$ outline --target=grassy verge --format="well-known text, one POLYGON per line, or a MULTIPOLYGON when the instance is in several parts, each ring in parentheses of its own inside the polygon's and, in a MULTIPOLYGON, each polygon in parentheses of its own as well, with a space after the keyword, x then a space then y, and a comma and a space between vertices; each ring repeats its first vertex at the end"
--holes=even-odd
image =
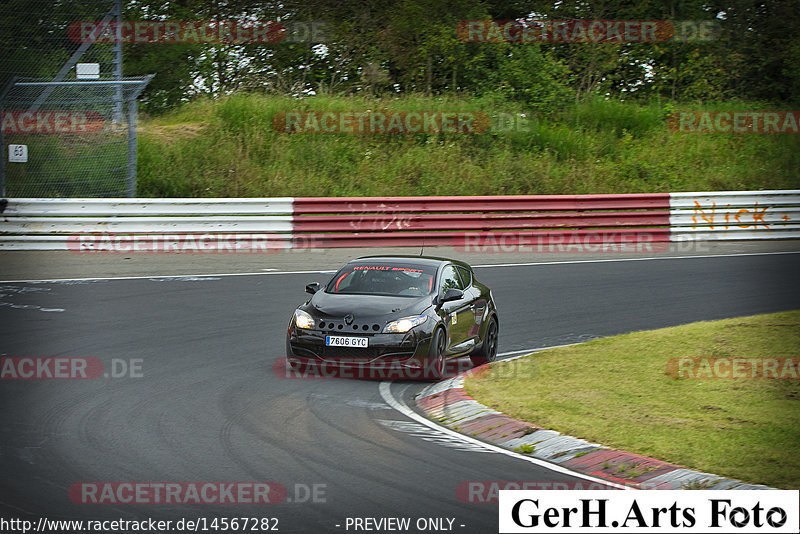
POLYGON ((466 379, 466 392, 481 402, 517 418, 573 436, 696 469, 760 484, 789 489, 800 488, 800 370, 783 372, 787 379, 709 378, 707 372, 693 374, 702 378, 675 378, 675 365, 667 366, 673 358, 800 358, 800 310, 686 325, 607 338, 572 347, 554 349, 512 362, 502 362, 486 376, 466 379))
MULTIPOLYGON (((682 134, 669 131, 665 117, 673 110, 698 107, 606 101, 589 101, 547 114, 531 114, 517 104, 466 97, 427 97, 412 95, 401 98, 323 97, 296 99, 275 95, 236 94, 217 100, 197 100, 161 117, 140 120, 138 171, 138 195, 144 197, 349 196, 504 194, 579 194, 796 188, 798 184, 796 168, 800 167, 800 135, 710 134, 682 134), (528 120, 526 132, 508 128, 480 134, 286 134, 273 129, 273 119, 279 112, 296 110, 335 111, 482 111, 491 116, 524 114, 528 120)), ((723 109, 765 109, 759 103, 728 104, 723 109)))

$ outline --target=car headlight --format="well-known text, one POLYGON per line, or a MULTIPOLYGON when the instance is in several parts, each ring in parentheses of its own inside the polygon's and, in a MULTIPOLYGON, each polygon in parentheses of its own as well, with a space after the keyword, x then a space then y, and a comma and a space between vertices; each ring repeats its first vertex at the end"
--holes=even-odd
POLYGON ((308 313, 298 309, 294 312, 295 323, 298 328, 306 329, 310 329, 314 328, 315 324, 313 319, 308 313))
POLYGON ((425 322, 428 316, 423 315, 417 315, 415 316, 405 317, 391 322, 386 325, 383 330, 384 333, 406 333, 411 329, 425 322))

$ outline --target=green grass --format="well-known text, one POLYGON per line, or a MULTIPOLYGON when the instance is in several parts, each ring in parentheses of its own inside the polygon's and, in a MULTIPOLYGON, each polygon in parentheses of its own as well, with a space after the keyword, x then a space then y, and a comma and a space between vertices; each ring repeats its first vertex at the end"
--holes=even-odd
POLYGON ((535 451, 535 445, 531 444, 523 444, 513 449, 516 451, 525 454, 533 454, 535 451))
MULTIPOLYGON (((669 132, 665 117, 673 110, 693 107, 593 100, 547 114, 531 114, 517 104, 466 97, 428 97, 413 95, 401 98, 327 97, 293 98, 274 95, 236 94, 217 100, 197 100, 161 117, 140 120, 138 172, 139 197, 354 196, 497 194, 577 194, 797 188, 800 184, 796 170, 800 164, 800 135, 706 134, 681 134, 669 132), (527 116, 528 130, 467 134, 362 135, 344 134, 288 134, 274 131, 272 120, 282 110, 364 111, 377 110, 466 110, 527 116)), ((741 103, 724 109, 761 109, 758 103, 741 103)))
MULTIPOLYGON (((707 472, 780 488, 800 488, 800 379, 678 379, 667 370, 671 358, 686 357, 719 358, 800 357, 800 310, 719 321, 703 322, 645 332, 637 332, 593 341, 582 345, 550 350, 511 362, 499 362, 497 371, 466 378, 466 392, 486 405, 530 423, 595 442, 707 472)), ((638 466, 629 466, 629 472, 641 474, 638 466)))
POLYGON ((29 161, 25 163, 6 163, 6 192, 9 197, 39 197, 125 196, 127 188, 127 154, 126 133, 122 131, 105 131, 101 133, 87 133, 63 135, 15 134, 10 143, 29 145, 29 161))

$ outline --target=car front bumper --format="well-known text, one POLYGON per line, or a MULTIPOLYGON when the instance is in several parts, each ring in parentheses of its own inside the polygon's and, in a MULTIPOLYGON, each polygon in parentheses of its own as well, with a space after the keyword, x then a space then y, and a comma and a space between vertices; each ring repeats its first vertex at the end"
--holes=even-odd
POLYGON ((388 334, 380 333, 352 334, 353 337, 364 337, 368 339, 368 348, 348 347, 334 347, 325 345, 326 336, 352 335, 334 331, 303 329, 292 327, 287 336, 286 357, 291 361, 313 362, 346 366, 354 365, 361 366, 371 365, 378 366, 390 364, 402 367, 423 368, 428 357, 431 337, 429 333, 413 331, 403 334, 388 334))

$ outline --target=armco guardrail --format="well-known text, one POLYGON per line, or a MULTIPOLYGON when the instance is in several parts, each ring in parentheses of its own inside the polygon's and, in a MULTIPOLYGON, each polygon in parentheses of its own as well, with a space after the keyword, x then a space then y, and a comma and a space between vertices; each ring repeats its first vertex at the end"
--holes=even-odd
MULTIPOLYGON (((186 252, 175 243, 185 242, 187 234, 201 243, 212 240, 242 241, 268 248, 450 245, 455 246, 503 235, 544 245, 578 239, 585 243, 660 242, 690 240, 800 238, 800 190, 776 191, 603 195, 342 198, 165 199, 11 199, 1 205, 0 250, 97 250, 98 236, 124 236, 130 243, 140 239, 164 245, 160 250, 186 252)), ((231 251, 231 247, 201 249, 197 251, 231 251)), ((151 250, 134 246, 125 251, 151 250)))
POLYGON ((672 230, 672 240, 727 240, 800 238, 800 190, 777 190, 771 191, 717 192, 693 193, 670 193, 670 226, 672 230))
POLYGON ((595 241, 613 241, 634 240, 636 235, 645 233, 655 241, 669 240, 669 197, 665 194, 633 194, 625 195, 494 196, 444 197, 338 198, 297 198, 294 204, 294 234, 320 247, 375 246, 463 245, 467 242, 484 239, 493 234, 513 235, 518 239, 534 240, 538 243, 562 242, 567 235, 595 241))
MULTIPOLYGON (((184 239, 176 239, 176 235, 227 236, 229 243, 237 239, 255 240, 272 248, 289 248, 291 244, 293 198, 135 199, 45 199, 9 199, 1 213, 0 232, 0 250, 89 250, 104 242, 96 238, 103 235, 115 237, 145 238, 152 243, 161 243, 160 250, 188 251, 184 239), (169 244, 181 243, 181 247, 170 249, 169 244), (94 238, 83 241, 84 236, 94 238)), ((131 246, 130 252, 142 250, 131 246)))

